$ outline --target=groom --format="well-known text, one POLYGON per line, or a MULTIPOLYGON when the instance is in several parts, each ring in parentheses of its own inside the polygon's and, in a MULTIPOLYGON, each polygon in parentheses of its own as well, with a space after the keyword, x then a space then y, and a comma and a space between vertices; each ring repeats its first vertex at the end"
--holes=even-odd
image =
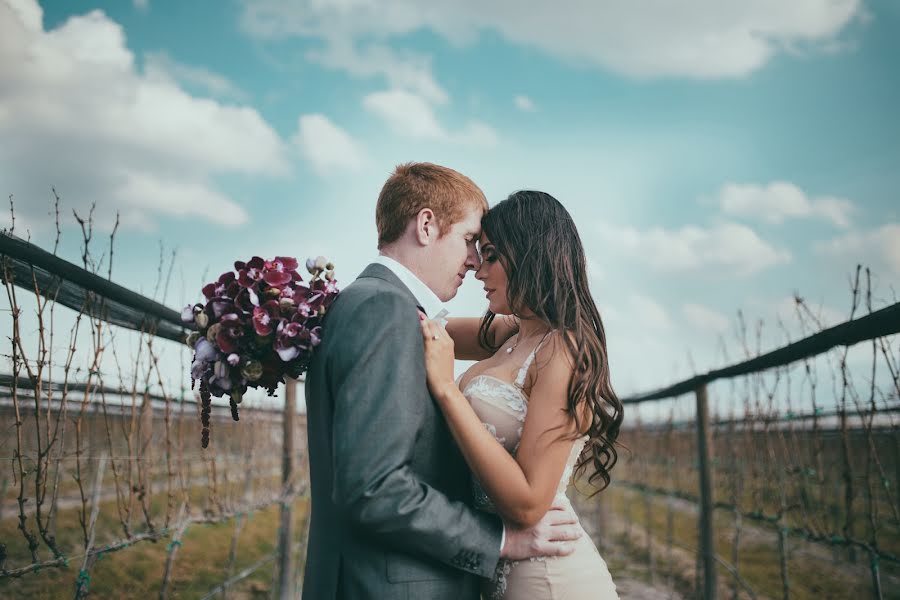
POLYGON ((487 203, 481 190, 468 178, 451 169, 427 163, 399 165, 383 187, 375 209, 380 255, 336 300, 325 319, 323 341, 314 354, 306 382, 312 505, 303 594, 306 600, 389 599, 477 600, 479 578, 491 578, 498 560, 569 554, 577 537, 574 512, 552 509, 538 525, 526 531, 503 525, 499 517, 472 509, 470 473, 438 408, 428 393, 418 309, 433 317, 455 295, 467 272, 480 265, 476 248, 487 203))

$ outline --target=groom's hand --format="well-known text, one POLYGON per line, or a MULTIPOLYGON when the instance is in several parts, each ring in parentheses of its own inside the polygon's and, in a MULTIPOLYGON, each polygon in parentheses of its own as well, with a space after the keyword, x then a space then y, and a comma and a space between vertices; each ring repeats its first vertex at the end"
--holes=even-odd
POLYGON ((504 546, 501 551, 501 558, 512 560, 522 560, 535 557, 562 556, 571 554, 575 548, 574 542, 583 535, 577 516, 568 502, 557 500, 539 522, 531 528, 525 529, 506 524, 506 537, 504 546))

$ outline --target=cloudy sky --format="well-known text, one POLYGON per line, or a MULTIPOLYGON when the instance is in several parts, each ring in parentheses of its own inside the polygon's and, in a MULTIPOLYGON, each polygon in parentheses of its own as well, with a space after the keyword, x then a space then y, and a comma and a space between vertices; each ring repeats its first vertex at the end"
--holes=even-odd
MULTIPOLYGON (((52 185, 63 199, 63 255, 77 262, 80 234, 70 214, 96 204, 95 221, 105 236, 120 213, 113 279, 149 295, 154 288, 160 247, 179 256, 166 303, 176 308, 196 298, 202 281, 253 255, 326 255, 336 261, 342 282, 352 280, 375 254, 374 202, 382 183, 396 163, 417 160, 446 164, 474 178, 493 204, 519 188, 541 189, 555 195, 573 214, 589 255, 594 295, 607 322, 613 380, 622 394, 647 390, 722 363, 720 337, 736 359, 735 312, 770 323, 771 345, 784 338, 774 319, 792 317, 791 294, 798 291, 828 323, 846 317, 850 302, 848 279, 857 262, 872 266, 877 303, 891 303, 900 277, 900 69, 900 4, 887 0, 736 0, 523 2, 510 0, 422 3, 409 0, 233 0, 222 2, 0 0, 0 190, 16 200, 16 231, 47 247, 53 241, 52 185)), ((480 285, 470 278, 450 306, 454 314, 480 314, 484 307, 480 285)))

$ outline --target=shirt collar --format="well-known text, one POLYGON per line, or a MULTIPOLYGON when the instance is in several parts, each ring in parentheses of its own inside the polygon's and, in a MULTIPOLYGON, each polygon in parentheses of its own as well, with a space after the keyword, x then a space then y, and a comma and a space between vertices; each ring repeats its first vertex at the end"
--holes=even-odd
POLYGON ((410 270, 399 262, 385 255, 379 255, 373 262, 381 265, 392 271, 410 291, 416 299, 418 303, 425 311, 428 317, 434 317, 445 307, 437 295, 410 270))

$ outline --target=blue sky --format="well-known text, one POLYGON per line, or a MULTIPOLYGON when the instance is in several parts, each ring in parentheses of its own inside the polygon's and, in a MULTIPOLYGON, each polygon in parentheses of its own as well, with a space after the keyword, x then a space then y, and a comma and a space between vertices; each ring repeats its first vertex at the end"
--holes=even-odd
MULTIPOLYGON (((900 276, 900 72, 900 4, 886 0, 811 0, 807 2, 688 0, 678 3, 589 1, 565 3, 461 2, 426 8, 407 0, 168 2, 0 0, 0 181, 17 202, 17 228, 45 246, 52 242, 51 184, 61 193, 65 212, 63 254, 75 261, 80 236, 68 214, 97 202, 98 227, 107 233, 117 210, 122 216, 113 278, 130 287, 152 292, 160 243, 180 257, 167 303, 177 307, 198 296, 203 273, 215 275, 253 254, 326 255, 335 260, 341 280, 350 282, 375 254, 374 202, 381 185, 396 163, 420 159, 446 164, 474 178, 493 204, 518 188, 550 191, 574 214, 589 256, 595 297, 607 322, 613 379, 622 394, 645 390, 690 374, 687 348, 698 371, 721 363, 716 340, 722 335, 737 356, 733 316, 737 310, 770 324, 770 346, 784 340, 774 323, 777 314, 791 319, 789 297, 797 290, 831 324, 847 316, 850 299, 847 279, 857 261, 875 269, 879 303, 891 302, 900 276)), ((485 308, 479 284, 471 278, 451 305, 454 314, 478 314, 485 308)))

